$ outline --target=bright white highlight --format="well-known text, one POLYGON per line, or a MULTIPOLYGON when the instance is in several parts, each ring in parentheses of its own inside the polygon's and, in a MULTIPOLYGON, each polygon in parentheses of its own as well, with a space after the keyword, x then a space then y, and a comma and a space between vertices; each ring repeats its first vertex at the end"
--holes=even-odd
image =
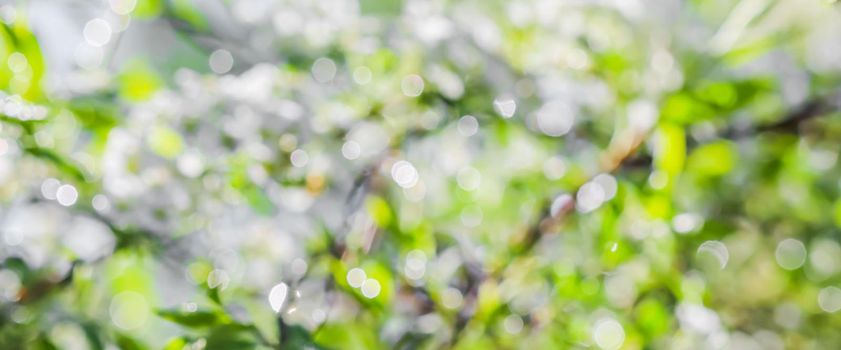
POLYGON ((725 268, 729 260, 729 251, 725 244, 719 241, 710 240, 712 241, 707 241, 701 244, 697 250, 696 254, 700 255, 700 254, 704 253, 710 255, 717 260, 721 269, 725 268))
POLYGON ((76 203, 78 196, 78 192, 74 186, 66 184, 59 187, 58 188, 55 195, 58 203, 64 206, 70 206, 76 203))
POLYGON ((233 66, 234 60, 232 55, 229 51, 221 49, 217 49, 211 54, 209 58, 209 65, 212 71, 217 74, 224 74, 230 71, 233 66))
POLYGON ((793 270, 802 266, 806 260, 807 251, 803 243, 795 239, 785 239, 779 243, 775 252, 776 261, 784 270, 793 270))
POLYGON ((401 187, 406 188, 410 188, 416 185, 419 179, 419 175, 416 169, 412 164, 407 161, 398 161, 392 166, 391 171, 391 175, 394 181, 401 187))
POLYGON ((615 320, 608 318, 597 321, 593 330, 592 335, 593 339, 601 349, 611 350, 619 349, 624 342, 625 336, 624 328, 615 320))
POLYGON ((424 88, 424 80, 420 76, 415 74, 412 74, 405 77, 404 78, 401 83, 401 89, 404 95, 411 97, 417 97, 423 92, 424 88))
POLYGON ((367 298, 371 299, 377 297, 380 293, 381 289, 381 285, 377 280, 369 278, 363 282, 360 288, 363 295, 367 298))
POLYGON ((281 282, 273 287, 270 291, 268 296, 268 300, 273 311, 276 313, 280 312, 286 300, 288 293, 288 287, 285 283, 281 282))
POLYGON ((83 30, 83 35, 87 43, 95 47, 101 47, 105 45, 110 41, 112 34, 112 29, 108 22, 100 18, 96 18, 87 22, 83 30))
POLYGON ((538 129, 543 133, 549 136, 556 137, 562 136, 568 133, 573 127, 575 120, 575 112, 569 104, 561 101, 552 101, 542 106, 535 114, 538 129))
POLYGON ((358 268, 354 268, 349 270, 346 276, 346 279, 349 285, 354 288, 358 288, 362 286, 365 281, 367 277, 366 273, 362 269, 358 268))
POLYGON ((822 288, 818 295, 818 304, 820 308, 824 311, 829 313, 833 313, 841 310, 841 289, 833 286, 822 288))
POLYGON ((509 97, 497 97, 493 103, 494 108, 502 117, 507 119, 513 117, 516 111, 517 107, 516 101, 509 97))
POLYGON ((317 59, 313 64, 311 68, 311 72, 315 80, 320 83, 326 83, 332 81, 337 71, 337 68, 333 60, 323 57, 317 59))

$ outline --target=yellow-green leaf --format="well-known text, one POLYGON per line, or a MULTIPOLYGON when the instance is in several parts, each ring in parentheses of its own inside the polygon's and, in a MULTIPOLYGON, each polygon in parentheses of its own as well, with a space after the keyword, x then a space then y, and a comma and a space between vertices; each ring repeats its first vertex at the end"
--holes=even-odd
POLYGON ((128 65, 119 77, 120 96, 129 101, 136 102, 148 100, 155 92, 159 90, 162 84, 160 79, 154 71, 147 65, 139 61, 137 61, 128 65))
POLYGON ((378 226, 382 228, 390 226, 394 218, 392 211, 388 203, 383 198, 376 196, 370 196, 366 202, 366 207, 371 217, 378 226))
POLYGON ((179 133, 165 126, 159 126, 154 128, 147 138, 147 143, 151 150, 162 157, 171 159, 180 154, 183 149, 183 142, 179 133))
POLYGON ((693 151, 689 157, 687 166, 689 171, 702 176, 708 176, 712 177, 724 175, 731 171, 737 162, 737 157, 735 147, 733 144, 727 141, 719 141, 699 147, 693 151))
POLYGON ((686 154, 686 148, 685 133, 682 127, 672 124, 663 124, 657 129, 656 149, 654 155, 655 169, 662 171, 669 176, 669 184, 678 175, 682 172, 684 165, 686 154))

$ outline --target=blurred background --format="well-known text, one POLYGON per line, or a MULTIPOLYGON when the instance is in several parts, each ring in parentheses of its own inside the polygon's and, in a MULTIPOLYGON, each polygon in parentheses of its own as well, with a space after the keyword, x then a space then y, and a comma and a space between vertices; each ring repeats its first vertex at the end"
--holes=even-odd
POLYGON ((0 0, 0 349, 832 349, 841 347, 841 165, 841 7, 828 0, 99 0, 0 0))

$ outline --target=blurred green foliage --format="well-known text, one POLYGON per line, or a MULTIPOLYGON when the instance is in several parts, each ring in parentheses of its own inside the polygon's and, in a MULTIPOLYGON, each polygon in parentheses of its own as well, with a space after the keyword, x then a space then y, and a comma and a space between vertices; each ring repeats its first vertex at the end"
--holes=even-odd
MULTIPOLYGON (((554 1, 349 1, 300 2, 113 0, 106 2, 107 40, 84 18, 77 52, 62 55, 49 14, 19 3, 0 5, 0 235, 0 349, 587 349, 831 349, 841 346, 841 259, 840 72, 838 7, 819 1, 771 0, 586 3, 554 1)), ((51 16, 77 16, 63 8, 51 16)))

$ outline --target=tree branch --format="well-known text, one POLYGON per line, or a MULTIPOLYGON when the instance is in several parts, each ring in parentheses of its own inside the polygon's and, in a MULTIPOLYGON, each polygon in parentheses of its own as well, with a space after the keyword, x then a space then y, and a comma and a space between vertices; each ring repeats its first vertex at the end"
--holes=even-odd
MULTIPOLYGON (((780 120, 770 124, 758 126, 740 131, 731 128, 721 134, 719 138, 738 139, 755 136, 762 133, 771 132, 777 132, 798 133, 803 124, 810 120, 820 117, 841 109, 840 103, 841 90, 828 95, 817 97, 788 113, 780 120)), ((557 203, 553 209, 553 198, 544 200, 538 219, 528 227, 516 251, 519 256, 530 254, 542 237, 556 231, 559 225, 575 212, 575 195, 580 187, 567 197, 565 202, 557 203)), ((647 138, 648 133, 637 133, 630 134, 631 142, 627 142, 628 136, 618 138, 619 142, 614 142, 602 156, 602 173, 613 173, 627 166, 650 166, 652 158, 648 157, 635 157, 636 151, 647 138)), ((490 276, 483 274, 480 270, 468 278, 469 283, 466 296, 464 309, 459 313, 453 338, 454 342, 475 314, 475 303, 478 297, 478 287, 486 278, 491 277, 499 278, 502 270, 495 271, 490 276)), ((467 269, 469 274, 474 269, 467 269)))

